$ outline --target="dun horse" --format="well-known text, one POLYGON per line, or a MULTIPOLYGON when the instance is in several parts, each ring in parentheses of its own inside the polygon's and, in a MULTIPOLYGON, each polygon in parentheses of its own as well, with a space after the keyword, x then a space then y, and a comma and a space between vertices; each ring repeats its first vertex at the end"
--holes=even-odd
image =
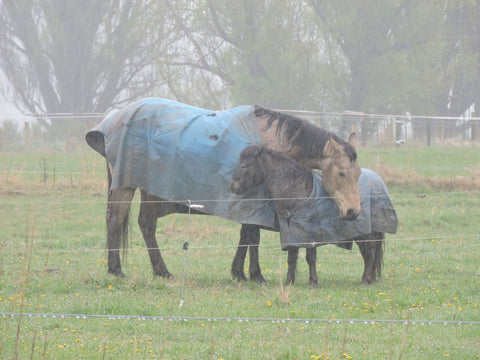
MULTIPOLYGON (((138 125, 140 120, 136 118, 138 113, 150 111, 144 104, 149 103, 163 102, 167 100, 154 98, 139 101, 120 110, 114 115, 106 118, 95 128, 89 131, 86 136, 87 143, 94 149, 107 158, 109 186, 106 218, 107 230, 108 272, 120 277, 124 276, 120 260, 120 250, 126 246, 128 231, 128 215, 131 201, 137 187, 141 189, 141 202, 138 220, 149 254, 155 275, 166 277, 171 276, 160 253, 155 235, 158 218, 174 213, 186 213, 190 211, 185 204, 163 201, 172 199, 161 198, 148 192, 140 186, 115 186, 115 179, 121 155, 133 153, 136 158, 141 157, 143 150, 123 148, 120 153, 112 152, 115 146, 128 144, 123 138, 119 140, 111 139, 111 132, 123 134, 128 133, 130 124, 134 121, 138 125), (110 137, 105 133, 104 128, 110 128, 110 137)), ((354 147, 331 132, 313 125, 305 120, 282 113, 256 106, 251 109, 256 128, 260 136, 260 142, 268 147, 282 152, 298 161, 305 166, 323 170, 325 188, 333 196, 343 219, 353 219, 360 213, 360 204, 358 188, 358 180, 361 172, 354 147)), ((232 276, 245 281, 244 264, 247 248, 250 252, 250 277, 259 282, 264 281, 258 261, 258 247, 260 239, 260 226, 249 224, 242 224, 240 241, 232 266, 232 276)), ((157 129, 148 129, 148 139, 153 138, 157 129)), ((168 173, 170 164, 158 164, 168 173)), ((173 120, 166 117, 162 126, 168 128, 168 122, 173 120)), ((142 168, 136 172, 143 171, 147 175, 152 169, 142 168)), ((212 141, 221 140, 215 135, 211 135, 212 141)), ((215 116, 215 113, 205 113, 205 116, 215 116)), ((142 141, 140 147, 150 146, 142 141)), ((191 141, 190 147, 196 146, 196 142, 191 141)), ((215 154, 220 158, 223 154, 215 154)), ((184 104, 174 103, 179 106, 184 104)))
MULTIPOLYGON (((270 196, 274 200, 276 209, 280 217, 288 217, 287 222, 296 214, 301 218, 305 215, 300 213, 301 209, 297 206, 299 202, 310 197, 312 193, 314 178, 312 170, 304 167, 295 161, 281 153, 258 145, 252 145, 241 152, 239 165, 232 179, 230 187, 234 193, 240 194, 250 191, 261 184, 265 184, 270 196)), ((359 247, 364 260, 364 271, 361 284, 370 284, 380 278, 383 258, 384 233, 378 232, 373 232, 361 236, 333 243, 341 247, 347 247, 346 245, 355 241, 359 247)), ((316 269, 317 246, 329 243, 321 242, 322 235, 320 231, 317 235, 318 239, 305 239, 297 242, 301 247, 306 247, 306 260, 308 264, 310 273, 309 282, 312 286, 316 286, 318 281, 316 269)), ((290 284, 294 283, 299 246, 283 246, 288 252, 288 269, 286 283, 290 284)), ((312 204, 321 207, 325 200, 321 200, 312 204)), ((310 212, 312 208, 306 208, 303 212, 310 212)))

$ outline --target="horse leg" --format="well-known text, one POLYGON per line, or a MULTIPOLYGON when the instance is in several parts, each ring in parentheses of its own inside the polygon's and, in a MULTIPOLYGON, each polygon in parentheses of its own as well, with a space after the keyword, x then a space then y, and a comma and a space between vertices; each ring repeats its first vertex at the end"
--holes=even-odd
POLYGON ((232 263, 231 272, 234 278, 240 281, 246 281, 247 279, 244 272, 244 264, 247 252, 248 246, 244 228, 247 225, 242 225, 240 234, 240 238, 234 258, 232 263))
POLYGON ((249 245, 249 272, 251 280, 254 280, 259 283, 265 283, 267 282, 262 275, 259 263, 259 254, 260 232, 260 227, 255 225, 245 225, 249 229, 245 232, 248 233, 247 237, 247 241, 249 245))
POLYGON ((374 245, 375 249, 374 254, 375 252, 372 274, 373 272, 373 281, 381 280, 381 275, 383 264, 383 259, 385 240, 385 233, 381 232, 373 232, 374 245))
POLYGON ((316 270, 317 250, 316 246, 311 248, 307 248, 306 251, 306 260, 309 267, 309 284, 314 287, 317 287, 318 282, 318 278, 316 270))
POLYGON ((250 258, 249 270, 250 278, 260 283, 266 282, 266 281, 261 273, 259 262, 259 254, 260 230, 259 226, 248 224, 242 224, 240 235, 240 241, 232 265, 232 272, 233 276, 240 280, 246 280, 244 272, 244 263, 248 246, 250 258))
POLYGON ((143 237, 146 244, 153 269, 155 275, 167 278, 171 278, 172 276, 168 270, 160 252, 155 235, 158 218, 167 214, 161 214, 163 204, 159 202, 159 198, 150 195, 142 190, 141 193, 141 202, 138 220, 138 223, 142 232, 143 237))
POLYGON ((361 284, 365 285, 369 285, 376 281, 376 280, 381 278, 381 271, 383 260, 384 233, 377 232, 373 232, 368 235, 356 238, 355 241, 359 247, 361 253, 364 260, 364 272, 362 278, 361 284))
POLYGON ((135 189, 115 189, 110 191, 108 198, 107 210, 106 214, 107 232, 108 269, 108 272, 118 277, 125 277, 121 267, 120 256, 120 249, 122 244, 125 249, 128 236, 128 215, 131 201, 134 195, 135 189))
POLYGON ((287 276, 286 280, 285 285, 290 285, 294 283, 295 281, 295 275, 296 269, 299 250, 299 248, 297 247, 293 247, 293 246, 288 248, 288 265, 287 276))
POLYGON ((354 239, 358 246, 362 255, 364 262, 364 270, 361 282, 362 285, 370 285, 373 281, 373 263, 375 254, 374 251, 375 250, 372 245, 373 241, 370 239, 372 234, 367 235, 369 236, 362 236, 354 239))

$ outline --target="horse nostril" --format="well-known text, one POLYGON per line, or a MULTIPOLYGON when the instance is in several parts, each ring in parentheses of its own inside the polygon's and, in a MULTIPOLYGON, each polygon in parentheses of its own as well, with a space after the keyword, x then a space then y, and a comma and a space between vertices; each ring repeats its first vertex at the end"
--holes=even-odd
POLYGON ((353 209, 348 209, 346 215, 346 219, 349 220, 353 220, 358 216, 353 209))

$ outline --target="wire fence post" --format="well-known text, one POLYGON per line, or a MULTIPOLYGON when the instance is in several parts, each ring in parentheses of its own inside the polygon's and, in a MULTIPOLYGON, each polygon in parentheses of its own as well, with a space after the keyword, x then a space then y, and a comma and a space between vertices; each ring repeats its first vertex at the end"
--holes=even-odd
MULTIPOLYGON (((474 142, 477 140, 478 124, 478 120, 474 119, 472 119, 470 120, 471 124, 471 141, 474 142)), ((475 112, 472 112, 472 118, 475 117, 475 112)))
POLYGON ((192 205, 190 200, 187 200, 188 213, 186 235, 186 240, 183 245, 184 255, 184 268, 183 275, 182 288, 180 306, 181 307, 183 306, 184 302, 185 283, 186 279, 187 258, 189 245, 189 234, 190 222, 191 210, 192 208, 196 208, 200 209, 203 208, 203 205, 192 205))

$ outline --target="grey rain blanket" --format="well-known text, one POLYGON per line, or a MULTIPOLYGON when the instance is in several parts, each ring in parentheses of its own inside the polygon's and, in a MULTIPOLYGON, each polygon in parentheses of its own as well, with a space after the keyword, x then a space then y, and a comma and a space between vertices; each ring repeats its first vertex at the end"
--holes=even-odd
POLYGON ((184 204, 188 202, 205 206, 201 211, 241 223, 255 224, 281 232, 282 245, 309 246, 317 242, 336 242, 367 234, 372 231, 395 232, 398 220, 382 180, 372 171, 363 169, 360 179, 360 189, 362 210, 358 219, 352 222, 341 221, 335 203, 329 198, 321 184, 321 175, 315 172, 315 187, 310 198, 299 203, 296 211, 288 216, 277 214, 273 201, 267 199, 265 188, 239 195, 230 192, 229 183, 237 166, 241 151, 250 145, 263 143, 255 119, 253 106, 242 106, 226 111, 211 111, 160 98, 148 98, 136 102, 106 118, 86 134, 87 144, 106 157, 113 169, 111 189, 122 188, 139 188, 162 199, 184 204))
POLYGON ((349 221, 340 219, 338 208, 333 200, 329 196, 324 189, 321 182, 321 176, 319 172, 313 171, 314 179, 314 184, 311 196, 305 200, 299 201, 294 210, 288 213, 277 210, 280 226, 281 245, 284 250, 289 246, 306 247, 311 247, 328 244, 334 244, 351 250, 353 238, 371 233, 373 231, 389 233, 395 233, 398 225, 398 218, 388 195, 388 191, 381 177, 374 171, 367 169, 363 169, 359 181, 359 189, 361 204, 361 212, 355 220, 349 221))

